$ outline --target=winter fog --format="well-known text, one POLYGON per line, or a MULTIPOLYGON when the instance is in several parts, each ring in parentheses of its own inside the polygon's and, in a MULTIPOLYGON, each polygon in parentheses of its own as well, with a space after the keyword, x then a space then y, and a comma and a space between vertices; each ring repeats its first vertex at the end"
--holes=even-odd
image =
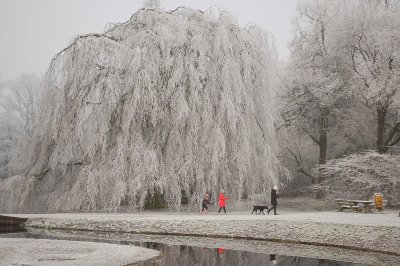
MULTIPOLYGON (((115 244, 129 245, 137 237, 135 244, 163 252, 144 251, 143 265, 157 261, 157 265, 192 264, 200 261, 208 265, 228 265, 240 259, 240 265, 254 265, 269 259, 269 265, 348 265, 354 263, 381 265, 394 265, 400 262, 400 163, 400 0, 307 0, 263 1, 193 0, 95 1, 8 0, 0 2, 0 21, 5 28, 0 48, 0 213, 0 234, 2 225, 24 224, 22 237, 54 238, 59 240, 81 240, 74 230, 93 232, 82 234, 85 242, 103 239, 98 245, 84 243, 81 247, 100 253, 115 244), (181 239, 159 239, 147 235, 174 235, 181 239), (116 232, 144 234, 136 237, 111 235, 116 232), (189 244, 176 248, 167 245, 180 241, 189 244), (46 232, 48 228, 70 230, 65 232, 46 232), (212 239, 206 241, 189 238, 198 236, 212 239), (272 246, 259 247, 257 240, 272 246), (274 246, 278 241, 292 246, 274 246)), ((20 263, 36 244, 32 241, 27 244, 20 242, 22 253, 0 253, 8 263, 20 263)), ((45 252, 27 260, 75 260, 77 249, 71 249, 71 254, 48 259, 45 252)), ((53 249, 71 248, 70 243, 63 241, 53 249)), ((51 241, 41 240, 42 245, 51 250, 51 241)), ((120 260, 138 262, 128 255, 120 260)), ((6 239, 0 245, 7 246, 11 241, 6 239)), ((141 252, 133 247, 125 252, 141 252)), ((7 238, 16 236, 5 230, 7 238)))
MULTIPOLYGON (((33 1, 21 0, 1 0, 0 5, 0 25, 7 25, 4 29, 4 35, 8 38, 2 38, 0 45, 0 80, 6 80, 15 79, 23 73, 31 73, 42 74, 46 72, 51 58, 61 50, 78 35, 103 32, 108 23, 126 22, 138 9, 143 7, 143 0, 118 0, 118 5, 108 0, 73 0, 67 1, 37 0, 33 1)), ((274 34, 280 57, 286 59, 290 53, 287 44, 291 37, 291 20, 295 13, 296 0, 277 1, 273 0, 253 0, 249 1, 231 0, 165 0, 160 2, 160 7, 165 10, 173 10, 180 6, 189 7, 195 9, 205 10, 211 7, 218 7, 222 10, 227 10, 233 13, 239 24, 243 27, 250 23, 254 23, 274 34)))
MULTIPOLYGON (((2 72, 9 77, 15 76, 14 65, 21 71, 48 69, 1 81, 0 176, 13 190, 30 190, 30 183, 45 187, 46 195, 39 191, 25 192, 26 201, 31 202, 29 195, 43 197, 43 202, 34 203, 46 209, 51 194, 62 204, 55 209, 114 208, 126 204, 143 208, 149 193, 159 193, 165 205, 177 208, 183 202, 196 205, 205 191, 216 193, 223 188, 228 188, 238 202, 254 194, 265 194, 275 183, 288 195, 314 195, 321 198, 340 196, 345 185, 350 195, 361 197, 399 187, 395 167, 382 167, 387 160, 396 160, 399 139, 398 50, 398 1, 309 1, 289 2, 279 7, 271 1, 250 5, 237 2, 195 2, 152 1, 124 3, 109 11, 96 12, 107 8, 107 2, 94 5, 73 3, 54 4, 44 0, 34 4, 20 1, 2 2, 3 19, 14 15, 26 17, 7 29, 14 27, 12 37, 1 43, 5 59, 1 65, 2 72), (66 190, 49 191, 45 179, 55 179, 66 190), (105 23, 103 32, 98 24, 105 19, 122 19, 117 23, 105 23), (63 38, 43 36, 44 31, 56 32, 63 38), (354 160, 355 171, 344 168, 348 160, 354 160), (53 23, 48 22, 56 9, 60 18, 53 23), (76 19, 62 20, 77 10, 76 19), (119 17, 133 13, 127 22, 119 17), (31 41, 29 45, 21 40, 22 36, 31 41), (174 153, 166 154, 168 145, 174 153), (23 53, 42 58, 36 60, 23 53), (83 186, 87 191, 81 195, 83 186), (46 14, 39 18, 40 11, 46 14)), ((386 196, 397 201, 400 194, 395 192, 386 196)), ((23 200, 18 192, 16 201, 23 200)))

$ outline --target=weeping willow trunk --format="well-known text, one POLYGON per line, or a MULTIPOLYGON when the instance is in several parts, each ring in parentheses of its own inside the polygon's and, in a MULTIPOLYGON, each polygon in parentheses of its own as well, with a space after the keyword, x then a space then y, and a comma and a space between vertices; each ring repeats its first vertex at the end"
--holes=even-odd
POLYGON ((215 195, 223 188, 232 200, 240 201, 243 195, 268 192, 279 176, 288 174, 280 166, 274 154, 275 142, 269 91, 275 68, 274 48, 268 35, 257 27, 240 28, 229 14, 212 11, 204 12, 181 8, 171 12, 164 12, 157 10, 140 10, 127 22, 110 26, 104 34, 91 34, 78 37, 52 60, 44 82, 45 90, 40 119, 37 123, 31 143, 15 161, 14 172, 26 177, 10 178, 0 191, 1 209, 12 211, 52 211, 82 209, 116 209, 123 203, 137 209, 142 209, 150 192, 157 188, 169 207, 180 209, 182 197, 193 205, 197 204, 206 191, 215 195), (13 191, 22 181, 25 185, 16 196, 13 191))

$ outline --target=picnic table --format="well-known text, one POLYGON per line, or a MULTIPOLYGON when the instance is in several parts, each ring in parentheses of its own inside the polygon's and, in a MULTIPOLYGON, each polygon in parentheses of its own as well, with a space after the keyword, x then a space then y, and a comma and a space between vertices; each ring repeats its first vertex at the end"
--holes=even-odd
POLYGON ((355 206, 359 206, 364 209, 365 214, 366 213, 370 213, 372 209, 371 207, 374 206, 374 201, 370 200, 353 200, 353 202, 355 206))
POLYGON ((359 211, 359 212, 363 211, 366 213, 370 213, 372 210, 372 206, 374 206, 374 201, 370 200, 358 200, 340 199, 336 199, 337 207, 337 208, 339 212, 343 212, 345 209, 349 209, 355 211, 359 211))

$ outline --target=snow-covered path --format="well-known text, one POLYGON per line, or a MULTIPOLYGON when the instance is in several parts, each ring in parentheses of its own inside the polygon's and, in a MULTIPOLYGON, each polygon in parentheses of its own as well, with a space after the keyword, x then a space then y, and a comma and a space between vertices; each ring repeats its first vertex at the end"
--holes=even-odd
POLYGON ((302 243, 350 248, 359 250, 376 251, 383 253, 400 255, 400 218, 396 212, 388 212, 380 214, 346 213, 329 212, 299 213, 282 213, 278 216, 268 215, 252 215, 247 212, 235 212, 227 214, 211 214, 205 215, 185 213, 169 213, 141 212, 143 213, 129 214, 116 213, 110 214, 68 213, 58 214, 38 214, 14 215, 29 218, 27 225, 33 227, 120 232, 201 236, 278 241, 289 243, 302 243))
POLYGON ((210 213, 206 215, 202 215, 195 213, 177 213, 155 212, 129 213, 68 213, 46 214, 6 214, 11 216, 31 218, 69 219, 72 220, 78 219, 111 220, 150 220, 167 221, 179 219, 185 221, 230 221, 234 220, 241 221, 282 221, 305 222, 310 222, 334 224, 365 225, 372 226, 389 226, 400 227, 400 219, 397 212, 393 211, 385 211, 385 213, 373 213, 369 214, 361 213, 343 212, 341 213, 332 211, 320 212, 306 212, 302 213, 296 212, 280 212, 280 215, 252 215, 248 212, 231 212, 224 214, 210 213))

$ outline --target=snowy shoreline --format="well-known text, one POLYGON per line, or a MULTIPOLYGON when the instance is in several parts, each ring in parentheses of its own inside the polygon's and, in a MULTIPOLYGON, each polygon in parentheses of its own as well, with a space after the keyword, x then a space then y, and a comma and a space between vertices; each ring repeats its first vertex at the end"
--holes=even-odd
POLYGON ((273 254, 292 257, 322 259, 355 263, 365 265, 400 265, 400 256, 387 255, 379 253, 356 251, 355 250, 311 245, 270 242, 262 240, 252 240, 225 238, 196 237, 184 236, 162 235, 156 234, 150 235, 130 233, 90 231, 48 229, 38 228, 28 228, 28 233, 37 236, 38 238, 80 241, 92 241, 126 245, 132 242, 162 243, 171 246, 186 246, 199 247, 205 249, 213 249, 217 250, 221 248, 228 250, 232 250, 245 251, 254 253, 273 254))
POLYGON ((112 232, 190 236, 201 236, 217 238, 228 238, 254 240, 264 240, 284 243, 305 244, 332 247, 338 247, 361 251, 369 251, 384 254, 400 256, 400 220, 394 212, 383 214, 340 213, 332 212, 298 213, 286 214, 277 216, 267 215, 252 215, 241 213, 233 213, 226 215, 218 215, 212 214, 206 215, 174 213, 144 213, 133 214, 93 214, 81 213, 39 214, 13 215, 28 218, 26 226, 37 228, 60 229, 112 232))

